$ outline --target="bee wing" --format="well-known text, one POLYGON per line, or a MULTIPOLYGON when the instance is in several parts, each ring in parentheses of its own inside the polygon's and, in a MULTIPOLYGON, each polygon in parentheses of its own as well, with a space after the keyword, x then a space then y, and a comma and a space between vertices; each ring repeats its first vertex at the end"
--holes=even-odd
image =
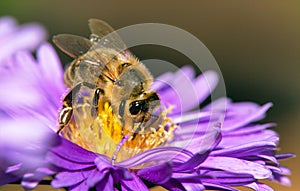
POLYGON ((68 34, 60 34, 53 37, 53 39, 54 44, 58 47, 65 53, 73 58, 77 58, 78 56, 82 55, 88 51, 91 47, 92 46, 92 42, 88 39, 80 36, 68 34))
POLYGON ((95 19, 89 19, 89 27, 92 34, 90 40, 98 43, 98 45, 103 46, 107 48, 111 48, 119 51, 119 52, 124 50, 127 49, 127 48, 125 44, 121 38, 110 25, 105 22, 101 20, 95 19))

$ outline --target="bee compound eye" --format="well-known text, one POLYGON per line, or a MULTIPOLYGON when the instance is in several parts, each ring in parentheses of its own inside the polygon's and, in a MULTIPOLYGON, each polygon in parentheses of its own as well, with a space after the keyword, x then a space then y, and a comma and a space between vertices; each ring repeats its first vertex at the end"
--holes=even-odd
POLYGON ((144 100, 138 100, 140 101, 135 101, 130 104, 129 109, 129 110, 132 115, 136 115, 140 112, 142 111, 145 106, 145 104, 146 104, 144 100))

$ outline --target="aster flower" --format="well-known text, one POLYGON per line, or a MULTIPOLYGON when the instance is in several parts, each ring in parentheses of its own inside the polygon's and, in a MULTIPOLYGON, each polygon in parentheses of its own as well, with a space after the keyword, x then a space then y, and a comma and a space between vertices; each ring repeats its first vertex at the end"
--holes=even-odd
POLYGON ((184 67, 174 73, 167 73, 157 78, 154 83, 152 88, 157 91, 164 106, 172 110, 166 110, 161 126, 155 129, 146 137, 141 136, 130 142, 129 138, 121 139, 111 132, 118 132, 121 127, 120 123, 114 122, 114 116, 110 107, 104 104, 99 113, 101 125, 96 120, 91 131, 86 130, 90 122, 89 118, 84 118, 77 124, 73 122, 62 132, 62 136, 56 136, 58 111, 61 107, 61 98, 66 90, 62 78, 62 69, 59 61, 52 47, 48 44, 44 44, 37 50, 37 60, 26 50, 5 58, 1 68, 1 74, 0 88, 9 87, 14 93, 12 98, 7 92, 0 93, 1 122, 0 147, 1 151, 0 160, 0 185, 19 180, 25 188, 32 188, 46 176, 51 174, 56 175, 50 184, 55 188, 67 187, 71 190, 87 190, 94 187, 99 190, 148 190, 148 186, 159 185, 170 190, 200 190, 209 189, 236 190, 234 186, 242 186, 251 188, 255 190, 273 190, 258 180, 265 179, 274 180, 286 185, 290 184, 289 180, 285 175, 289 174, 289 170, 279 165, 278 160, 293 156, 289 154, 275 155, 279 138, 277 134, 268 128, 276 125, 272 123, 260 124, 256 122, 264 118, 266 112, 271 106, 270 102, 262 106, 249 102, 234 103, 227 98, 221 98, 200 109, 194 109, 209 96, 217 84, 218 80, 217 74, 212 71, 208 71, 199 76, 195 76, 194 70, 190 67, 184 67), (106 137, 99 138, 99 128, 106 130, 106 137))

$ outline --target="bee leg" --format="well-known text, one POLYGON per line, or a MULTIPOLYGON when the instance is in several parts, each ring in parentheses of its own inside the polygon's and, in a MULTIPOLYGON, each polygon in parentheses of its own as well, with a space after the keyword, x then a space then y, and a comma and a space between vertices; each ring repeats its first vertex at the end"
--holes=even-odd
POLYGON ((72 97, 77 95, 82 85, 92 88, 94 87, 90 84, 85 82, 77 84, 73 89, 72 88, 64 98, 63 101, 63 105, 61 110, 60 110, 58 122, 59 128, 59 130, 55 133, 59 134, 64 127, 67 126, 70 121, 72 117, 73 113, 72 101, 73 101, 72 97))
POLYGON ((104 90, 103 90, 99 88, 98 87, 95 91, 95 93, 93 99, 93 106, 91 110, 91 112, 92 116, 97 117, 98 113, 98 109, 99 99, 102 98, 100 97, 104 95, 104 90))
POLYGON ((141 122, 140 123, 138 127, 135 131, 132 137, 132 140, 134 140, 138 134, 138 132, 140 132, 142 128, 142 125, 145 119, 145 117, 143 117, 141 122))
POLYGON ((122 125, 122 137, 124 134, 124 127, 125 123, 124 118, 124 113, 126 100, 122 100, 119 106, 119 114, 122 125))
POLYGON ((72 90, 64 97, 63 102, 63 106, 61 110, 60 110, 58 122, 59 128, 59 130, 55 133, 59 134, 64 127, 68 124, 71 118, 73 113, 72 102, 72 98, 73 90, 72 90))

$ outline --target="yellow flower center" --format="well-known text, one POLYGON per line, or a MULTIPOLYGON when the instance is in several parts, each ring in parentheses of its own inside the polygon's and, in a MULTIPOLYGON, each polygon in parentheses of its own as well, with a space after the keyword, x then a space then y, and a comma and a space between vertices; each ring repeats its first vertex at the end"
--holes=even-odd
POLYGON ((143 151, 160 146, 164 145, 173 138, 174 129, 178 127, 165 115, 171 110, 165 110, 160 113, 160 123, 154 127, 148 127, 137 132, 133 132, 123 128, 120 118, 115 114, 113 112, 112 108, 108 102, 100 102, 98 106, 98 115, 95 117, 92 116, 90 110, 92 109, 87 105, 83 105, 74 110, 74 116, 69 125, 62 130, 63 137, 80 146, 90 151, 102 154, 112 158, 112 160, 121 161, 129 158, 143 151))

